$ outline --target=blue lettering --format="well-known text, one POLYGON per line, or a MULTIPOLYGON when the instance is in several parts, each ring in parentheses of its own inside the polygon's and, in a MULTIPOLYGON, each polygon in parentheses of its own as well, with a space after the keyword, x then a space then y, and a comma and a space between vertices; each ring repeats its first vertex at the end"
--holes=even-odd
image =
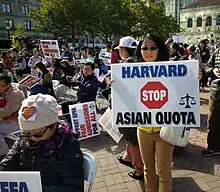
POLYGON ((158 76, 159 77, 163 76, 166 77, 168 76, 167 72, 166 67, 165 65, 160 65, 158 76))
POLYGON ((157 65, 153 66, 150 66, 150 70, 152 78, 153 77, 157 77, 158 70, 159 66, 157 65), (155 68, 155 69, 154 70, 154 68, 155 68))
POLYGON ((141 69, 141 77, 150 77, 149 72, 149 67, 147 66, 142 66, 141 69))
POLYGON ((28 190, 26 182, 20 182, 19 191, 20 192, 29 192, 29 190, 28 190))
POLYGON ((10 192, 19 192, 17 186, 18 188, 18 183, 16 182, 10 182, 9 188, 10 190, 10 192))
POLYGON ((184 65, 178 65, 178 76, 185 76, 187 73, 187 67, 184 65))
POLYGON ((187 73, 187 67, 184 65, 167 65, 169 66, 163 65, 152 65, 150 66, 140 66, 126 67, 122 67, 122 78, 140 78, 159 77, 174 77, 185 76, 187 73))
POLYGON ((122 78, 130 78, 130 76, 131 72, 130 67, 122 67, 122 78))
POLYGON ((1 185, 0 190, 1 188, 1 192, 9 192, 8 186, 8 182, 0 182, 1 185))
POLYGON ((177 69, 176 71, 177 67, 176 65, 170 65, 168 69, 168 76, 169 76, 173 77, 172 76, 176 77, 177 75, 177 69))
POLYGON ((134 66, 132 72, 131 77, 135 78, 134 77, 140 78, 141 77, 140 74, 139 67, 138 66, 134 66))

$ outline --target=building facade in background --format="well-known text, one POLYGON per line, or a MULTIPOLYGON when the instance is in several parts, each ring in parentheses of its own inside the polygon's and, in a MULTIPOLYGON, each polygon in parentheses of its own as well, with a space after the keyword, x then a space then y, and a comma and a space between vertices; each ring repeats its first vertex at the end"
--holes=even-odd
POLYGON ((33 31, 33 27, 37 23, 28 16, 30 8, 37 7, 41 6, 40 5, 40 0, 1 0, 0 3, 0 40, 7 40, 8 38, 8 32, 6 29, 10 27, 9 34, 13 34, 16 28, 16 25, 19 23, 23 24, 25 30, 25 34, 31 36, 36 36, 42 39, 49 39, 53 38, 53 34, 47 33, 37 33, 33 31), (7 28, 5 27, 8 26, 7 28))
POLYGON ((180 16, 181 14, 180 20, 181 28, 185 31, 181 34, 184 35, 185 39, 186 42, 196 44, 200 42, 201 40, 206 38, 211 40, 211 39, 215 41, 215 42, 219 42, 220 40, 220 0, 198 0, 198 1, 186 7, 180 11, 180 16))
POLYGON ((166 14, 169 15, 173 15, 179 23, 180 21, 180 9, 181 9, 195 2, 197 0, 164 0, 165 5, 166 9, 166 14))

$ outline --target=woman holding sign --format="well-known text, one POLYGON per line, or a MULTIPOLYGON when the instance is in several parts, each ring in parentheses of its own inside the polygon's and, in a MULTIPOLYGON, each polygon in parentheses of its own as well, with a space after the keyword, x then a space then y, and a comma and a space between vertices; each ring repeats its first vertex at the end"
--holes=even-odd
POLYGON ((56 100, 50 95, 37 94, 29 97, 23 101, 19 112, 18 119, 21 132, 20 138, 15 142, 12 148, 1 162, 0 165, 0 171, 40 171, 43 192, 83 192, 84 190, 83 154, 79 147, 79 143, 76 138, 72 134, 72 130, 66 123, 59 121, 57 111, 58 106, 56 100))
MULTIPOLYGON (((174 146, 166 142, 160 138, 160 127, 148 127, 142 128, 142 127, 138 129, 138 137, 141 154, 144 165, 144 172, 145 176, 146 188, 148 192, 156 192, 156 184, 157 178, 155 165, 156 161, 155 160, 155 155, 157 159, 157 171, 159 178, 159 192, 171 192, 172 188, 172 180, 171 169, 173 152, 174 146)), ((138 61, 143 62, 147 62, 168 61, 169 59, 169 53, 167 48, 165 44, 159 37, 153 35, 149 35, 139 42, 137 49, 137 53, 138 61)))

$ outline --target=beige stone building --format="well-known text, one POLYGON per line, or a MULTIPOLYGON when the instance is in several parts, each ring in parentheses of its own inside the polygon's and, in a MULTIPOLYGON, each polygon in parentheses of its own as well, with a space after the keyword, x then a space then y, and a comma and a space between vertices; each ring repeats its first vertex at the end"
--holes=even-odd
POLYGON ((181 27, 184 31, 181 35, 185 36, 185 40, 188 44, 189 43, 197 44, 199 42, 203 39, 212 39, 216 42, 220 42, 220 0, 198 0, 198 1, 186 7, 180 11, 180 23, 181 27))
POLYGON ((34 21, 28 16, 30 8, 35 7, 39 7, 40 5, 40 0, 0 0, 0 40, 7 40, 8 38, 8 32, 6 26, 8 26, 9 32, 11 34, 13 34, 14 30, 15 30, 18 23, 22 23, 24 27, 26 35, 35 36, 37 36, 41 38, 50 38, 54 36, 52 34, 44 33, 34 33, 33 28, 36 23, 35 21, 34 21))

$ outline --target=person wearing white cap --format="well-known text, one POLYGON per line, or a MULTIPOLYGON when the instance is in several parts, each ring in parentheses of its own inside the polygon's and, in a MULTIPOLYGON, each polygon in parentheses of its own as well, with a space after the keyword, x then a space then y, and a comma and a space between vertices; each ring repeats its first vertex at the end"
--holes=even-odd
MULTIPOLYGON (((126 150, 123 156, 118 156, 117 158, 121 164, 131 167, 135 169, 133 172, 129 172, 128 175, 134 179, 139 180, 144 180, 144 173, 143 164, 140 153, 137 136, 137 127, 129 128, 124 127, 120 127, 119 130, 123 135, 125 140, 126 140, 126 150)), ((129 36, 120 39, 119 46, 115 48, 119 50, 119 54, 122 60, 121 63, 129 63, 134 62, 134 58, 133 58, 135 50, 137 46, 137 41, 133 38, 129 36)))
POLYGON ((57 101, 52 96, 48 95, 39 94, 30 96, 22 102, 22 105, 19 111, 18 120, 20 126, 21 132, 20 136, 14 144, 12 148, 1 162, 0 165, 0 171, 41 171, 41 176, 43 192, 59 192, 57 191, 79 192, 84 191, 83 155, 79 147, 79 143, 75 137, 73 136, 71 128, 63 122, 59 121, 57 112, 58 108, 57 101))

